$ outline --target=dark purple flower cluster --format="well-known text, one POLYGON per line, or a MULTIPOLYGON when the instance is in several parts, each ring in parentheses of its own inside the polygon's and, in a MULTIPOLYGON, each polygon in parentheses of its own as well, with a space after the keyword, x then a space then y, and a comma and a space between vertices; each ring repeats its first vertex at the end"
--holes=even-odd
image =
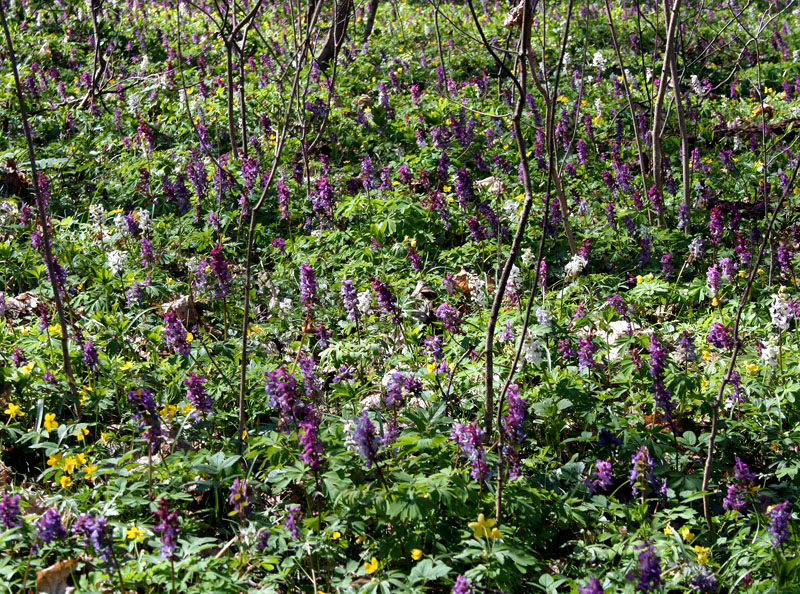
POLYGON ((641 551, 638 556, 638 572, 632 572, 627 574, 626 578, 632 581, 637 579, 636 591, 645 592, 652 592, 664 585, 660 563, 660 558, 652 542, 647 541, 642 544, 634 548, 641 551))
POLYGON ((712 593, 717 591, 717 577, 710 571, 703 569, 691 577, 689 581, 689 585, 692 590, 699 592, 712 593))
POLYGON ((206 260, 205 264, 215 281, 214 294, 215 298, 223 298, 228 294, 232 278, 229 269, 229 265, 224 255, 222 244, 218 243, 211 251, 208 259, 206 260))
POLYGON ((304 263, 300 265, 300 279, 299 283, 300 285, 301 301, 307 308, 314 304, 317 300, 316 294, 317 288, 314 271, 308 263, 304 263))
POLYGON ((711 344, 718 348, 729 350, 733 348, 735 343, 734 338, 731 332, 731 329, 716 321, 712 326, 707 338, 711 344))
POLYGON ((436 316, 443 324, 447 330, 453 334, 459 333, 460 329, 461 321, 458 310, 445 301, 433 312, 436 316))
POLYGON ((597 351, 599 347, 594 342, 591 332, 579 340, 578 350, 577 354, 578 358, 578 365, 580 370, 596 368, 598 366, 598 362, 594 359, 594 355, 597 351))
POLYGON ((463 575, 458 575, 456 579, 455 583, 452 589, 451 594, 471 594, 473 591, 472 586, 472 582, 463 575))
POLYGON ((772 547, 776 548, 780 547, 788 541, 790 536, 790 529, 789 525, 791 518, 791 511, 788 500, 774 506, 767 512, 770 519, 769 530, 771 537, 772 547))
POLYGON ((99 359, 97 351, 92 340, 90 339, 85 342, 83 346, 83 353, 82 358, 84 362, 92 371, 97 372, 99 369, 99 359))
POLYGON ((209 395, 206 393, 204 385, 207 381, 207 379, 192 372, 188 372, 184 382, 187 387, 187 398, 194 408, 193 414, 195 417, 202 416, 203 418, 213 413, 214 409, 213 403, 209 395))
POLYGON ((22 519, 20 516, 20 508, 19 503, 20 499, 20 495, 12 495, 9 493, 5 493, 0 501, 0 522, 5 529, 9 529, 21 526, 22 524, 22 519))
POLYGON ((584 584, 578 587, 578 594, 604 594, 604 590, 601 583, 599 579, 595 577, 590 577, 584 584))
POLYGON ((279 409, 281 417, 281 425, 287 425, 296 421, 301 405, 295 376, 287 370, 286 366, 284 365, 269 373, 265 373, 265 391, 269 399, 268 403, 270 407, 279 409))
POLYGON ((154 514, 159 523, 154 526, 153 530, 157 533, 161 533, 161 542, 160 553, 162 558, 169 559, 174 559, 178 546, 178 539, 179 531, 177 510, 170 511, 169 501, 163 496, 159 501, 157 509, 154 514))
POLYGON ((276 183, 276 188, 278 199, 279 208, 282 218, 287 219, 291 218, 292 214, 290 210, 290 192, 284 179, 279 179, 276 183))
POLYGON ((303 522, 302 506, 297 505, 287 508, 287 517, 283 524, 284 527, 289 531, 292 538, 296 539, 300 538, 301 534, 300 528, 297 524, 303 522))
POLYGON ((249 501, 247 481, 239 478, 236 478, 229 489, 230 493, 228 503, 239 516, 241 518, 246 517, 249 501))
POLYGON ((56 509, 50 508, 44 512, 39 521, 37 527, 37 541, 44 544, 48 544, 54 540, 66 538, 67 533, 62 523, 60 514, 56 509))
POLYGON ((365 461, 367 468, 371 468, 378 460, 378 455, 381 444, 380 438, 376 434, 375 424, 369 418, 367 411, 363 411, 361 416, 356 419, 355 429, 353 435, 353 439, 357 448, 357 452, 365 461))
POLYGON ((642 445, 631 458, 632 466, 629 474, 629 478, 632 488, 632 493, 634 498, 644 494, 651 488, 655 481, 654 468, 654 463, 646 446, 642 445))
POLYGON ((164 314, 165 336, 167 344, 178 354, 185 356, 190 354, 191 348, 191 344, 187 339, 188 333, 175 310, 169 310, 164 314))
POLYGON ((666 387, 665 380, 665 374, 667 359, 667 350, 654 332, 650 337, 650 344, 647 351, 650 355, 650 374, 653 379, 651 389, 657 406, 662 410, 664 419, 671 421, 674 417, 675 404, 672 398, 671 391, 666 387))
POLYGON ((156 409, 156 404, 152 394, 147 390, 143 388, 137 388, 128 392, 128 400, 135 408, 134 419, 138 421, 139 429, 148 428, 142 436, 149 442, 151 454, 158 449, 161 441, 162 433, 159 416, 156 409))
POLYGON ((344 280, 341 284, 341 295, 348 319, 353 322, 357 322, 361 316, 358 306, 357 294, 352 280, 344 280))
POLYGON ((686 329, 677 340, 676 342, 679 359, 684 363, 694 362, 697 361, 697 355, 693 334, 686 329))
POLYGON ((372 287, 379 305, 387 316, 396 324, 400 324, 401 311, 397 305, 397 298, 391 291, 392 287, 389 283, 385 283, 374 277, 372 279, 372 287))
POLYGON ((741 511, 746 507, 747 503, 745 495, 751 493, 756 487, 756 475, 750 471, 748 466, 737 456, 735 459, 734 472, 734 482, 728 485, 726 496, 723 501, 723 509, 730 510, 741 511))
POLYGON ((592 478, 588 479, 588 485, 591 493, 593 494, 606 491, 612 484, 613 477, 612 472, 612 465, 610 461, 598 459, 595 464, 595 468, 592 474, 592 478))
POLYGON ((298 437, 302 451, 300 456, 303 461, 308 464, 314 473, 320 472, 324 470, 326 466, 323 445, 319 435, 321 418, 316 411, 311 410, 299 424, 298 437))
POLYGON ((94 551, 104 562, 108 562, 112 553, 113 540, 108 530, 106 518, 102 515, 94 516, 90 514, 81 514, 76 518, 71 527, 71 532, 80 538, 82 546, 87 547, 90 545, 94 551))
POLYGON ((450 434, 450 439, 455 441, 462 453, 472 464, 471 474, 472 478, 479 481, 488 479, 490 475, 488 465, 486 461, 486 454, 483 443, 484 437, 483 429, 475 422, 467 424, 454 423, 453 427, 450 434))

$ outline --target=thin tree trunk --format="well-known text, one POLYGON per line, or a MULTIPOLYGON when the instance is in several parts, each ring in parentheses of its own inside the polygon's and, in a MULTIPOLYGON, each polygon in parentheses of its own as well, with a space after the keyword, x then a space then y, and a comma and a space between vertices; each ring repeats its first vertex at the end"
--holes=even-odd
POLYGON ((373 30, 376 15, 379 3, 379 0, 370 0, 368 8, 368 13, 364 31, 363 42, 367 42, 373 30))
MULTIPOLYGON (((661 142, 661 122, 663 115, 663 106, 667 88, 667 72, 671 59, 671 54, 674 50, 675 43, 674 39, 679 19, 680 5, 681 0, 675 0, 669 15, 667 29, 667 36, 665 44, 665 52, 659 80, 659 87, 654 106, 653 125, 651 134, 652 150, 652 172, 654 184, 659 193, 663 195, 663 154, 661 142)), ((663 214, 659 213, 659 224, 662 228, 666 227, 663 214)))
POLYGON ((61 284, 56 275, 51 241, 48 224, 47 207, 41 195, 39 180, 39 174, 36 162, 32 135, 19 74, 16 56, 6 17, 5 8, 0 1, 0 17, 7 45, 9 61, 12 67, 14 78, 16 94, 18 99, 23 127, 26 140, 31 169, 31 173, 44 246, 46 265, 54 296, 54 300, 61 329, 61 346, 64 372, 71 392, 75 395, 75 383, 72 373, 71 363, 69 355, 69 333, 61 297, 61 284))
POLYGON ((336 0, 334 19, 323 46, 316 59, 319 67, 326 71, 329 66, 331 61, 337 59, 339 51, 345 39, 348 24, 353 7, 353 0, 336 0))
MULTIPOLYGON (((691 233, 691 183, 690 160, 688 134, 682 100, 676 52, 673 50, 670 54, 670 71, 673 83, 674 96, 680 136, 681 140, 681 165, 682 187, 682 198, 687 213, 686 226, 683 230, 686 234, 691 233)), ((669 10, 668 0, 664 1, 664 10, 666 16, 669 10)))

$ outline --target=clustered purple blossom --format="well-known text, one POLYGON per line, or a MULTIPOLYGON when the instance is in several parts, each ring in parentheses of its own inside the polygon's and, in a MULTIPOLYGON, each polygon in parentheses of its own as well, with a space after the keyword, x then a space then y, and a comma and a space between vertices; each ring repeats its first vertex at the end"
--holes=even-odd
POLYGON ((5 493, 0 501, 0 522, 6 530, 23 525, 22 524, 22 519, 20 516, 20 508, 19 503, 20 499, 20 495, 13 495, 9 493, 5 493))
POLYGON ((193 416, 201 416, 204 418, 208 415, 213 413, 214 409, 213 403, 209 395, 206 393, 204 385, 207 381, 206 378, 189 371, 183 383, 187 386, 187 398, 194 408, 193 416))
POLYGON ((201 265, 203 269, 208 268, 215 280, 214 295, 217 298, 223 298, 228 294, 232 278, 229 269, 229 265, 224 256, 222 243, 218 243, 211 251, 208 259, 204 261, 201 265))
POLYGON ((365 461, 366 466, 368 469, 378 462, 378 455, 381 444, 381 439, 377 436, 374 423, 370 419, 367 411, 363 411, 361 416, 356 419, 355 429, 353 435, 353 440, 356 444, 357 452, 365 461))
POLYGON ((728 350, 733 348, 735 343, 734 338, 731 333, 731 329, 716 321, 712 326, 707 338, 710 343, 716 347, 719 348, 728 350))
POLYGON ((319 435, 321 418, 316 411, 311 410, 299 424, 298 437, 302 449, 300 457, 311 468, 314 473, 324 470, 326 466, 323 445, 319 435))
POLYGON ((372 286, 378 303, 388 317, 396 324, 400 323, 401 312, 397 304, 397 297, 392 293, 390 284, 382 282, 378 279, 373 277, 372 282, 372 286))
POLYGON ((344 280, 341 284, 341 295, 348 319, 353 322, 358 322, 361 316, 358 305, 357 294, 352 280, 344 280))
POLYGON ((71 527, 71 532, 80 538, 84 547, 91 546, 95 553, 106 563, 110 558, 112 553, 113 540, 108 532, 107 521, 103 515, 94 516, 90 514, 81 514, 76 518, 71 527))
POLYGON ((604 590, 601 583, 599 579, 595 577, 590 577, 583 585, 578 586, 578 594, 604 594, 604 590))
POLYGON ((592 474, 592 478, 588 479, 588 485, 591 493, 593 494, 606 491, 612 484, 613 475, 612 474, 612 465, 610 461, 598 459, 595 464, 595 468, 592 474))
POLYGON ((461 321, 458 310, 445 301, 433 312, 451 334, 457 334, 460 330, 461 321))
POLYGON ((56 509, 50 508, 44 512, 39 521, 37 527, 37 540, 46 545, 54 540, 66 538, 67 533, 62 523, 60 514, 56 509))
POLYGON ((97 351, 92 340, 90 339, 85 342, 83 346, 83 352, 82 359, 91 370, 95 372, 99 371, 99 359, 97 351))
POLYGON ((656 404, 663 412, 663 417, 668 421, 672 421, 674 417, 675 404, 672 398, 671 391, 666 387, 665 380, 665 374, 667 359, 667 350, 654 332, 650 338, 650 344, 647 351, 650 355, 650 374, 653 379, 651 388, 656 404))
POLYGON ((458 575, 452 590, 451 594, 472 594, 472 582, 463 575, 458 575))
POLYGON ((489 469, 486 459, 486 453, 483 445, 484 435, 483 429, 475 422, 467 424, 454 423, 450 433, 450 439, 455 441, 462 453, 472 464, 471 475, 474 480, 485 480, 489 478, 489 469))
POLYGON ((162 497, 159 501, 157 509, 154 514, 159 523, 154 526, 153 530, 157 533, 161 533, 161 542, 160 553, 162 558, 167 559, 174 559, 178 546, 178 539, 179 531, 177 510, 170 511, 170 505, 166 498, 162 497))
POLYGON ((191 350, 191 345, 187 338, 187 331, 175 310, 169 310, 164 314, 165 336, 167 343, 177 354, 185 356, 190 354, 191 350))
POLYGON ((507 391, 507 413, 502 417, 501 421, 505 439, 504 446, 504 454, 511 465, 509 474, 512 478, 520 475, 520 456, 519 449, 525 441, 526 436, 525 425, 529 417, 529 412, 527 399, 523 398, 518 384, 510 384, 507 391))
POLYGON ((300 264, 300 290, 301 296, 300 300, 307 308, 317 301, 316 295, 317 291, 317 285, 314 272, 310 265, 307 263, 300 264))
POLYGON ((726 510, 732 510, 740 512, 746 507, 747 503, 745 495, 751 492, 756 486, 756 475, 750 471, 749 467, 737 456, 735 459, 734 472, 734 481, 727 486, 727 493, 723 501, 723 508, 726 510))
POLYGON ((296 505, 287 508, 287 517, 283 524, 284 527, 289 531, 292 538, 297 540, 301 535, 300 528, 297 524, 303 522, 302 506, 296 505))
POLYGON ((249 502, 248 493, 248 486, 247 481, 239 478, 236 478, 229 489, 230 494, 228 503, 232 506, 237 515, 242 519, 246 514, 249 502))
POLYGON ((632 465, 629 474, 629 478, 632 488, 633 497, 637 497, 645 494, 655 481, 654 470, 654 463, 646 446, 642 445, 633 455, 631 461, 632 465))
POLYGON ((296 421, 301 405, 295 376, 287 370, 285 365, 265 374, 265 391, 269 399, 268 403, 270 407, 279 409, 281 419, 280 424, 285 425, 296 421))
POLYGON ((594 342, 592 334, 590 333, 580 339, 577 353, 578 359, 578 365, 580 370, 596 368, 598 366, 598 362, 594 359, 594 355, 597 351, 599 347, 594 342))
POLYGON ((128 394, 128 401, 135 407, 134 418, 138 423, 140 429, 148 428, 143 435, 149 444, 151 453, 157 451, 161 441, 162 433, 159 416, 156 409, 156 404, 152 394, 144 388, 140 388, 132 389, 128 394))
POLYGON ((791 511, 788 500, 772 507, 768 514, 770 519, 769 530, 771 536, 772 548, 779 548, 789 540, 790 534, 790 529, 789 525, 791 518, 791 511))
POLYGON ((679 359, 684 363, 694 362, 697 361, 697 356, 694 338, 691 332, 685 330, 677 340, 676 343, 679 359))
POLYGON ((689 585, 692 590, 699 592, 712 593, 717 591, 717 577, 710 571, 703 569, 690 578, 689 585))
POLYGON ((629 573, 626 578, 632 581, 638 578, 636 590, 642 592, 652 592, 664 585, 660 563, 660 558, 652 542, 646 541, 642 544, 634 547, 641 551, 638 556, 638 575, 633 572, 629 573))

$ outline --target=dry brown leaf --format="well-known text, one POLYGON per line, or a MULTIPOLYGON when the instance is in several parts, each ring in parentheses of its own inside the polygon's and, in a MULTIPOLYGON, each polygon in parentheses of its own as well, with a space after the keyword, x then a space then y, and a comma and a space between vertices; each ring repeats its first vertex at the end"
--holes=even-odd
POLYGON ((77 565, 77 560, 67 560, 58 562, 45 569, 37 571, 36 578, 37 582, 37 591, 41 594, 68 594, 74 591, 74 587, 70 586, 67 582, 68 579, 77 565))

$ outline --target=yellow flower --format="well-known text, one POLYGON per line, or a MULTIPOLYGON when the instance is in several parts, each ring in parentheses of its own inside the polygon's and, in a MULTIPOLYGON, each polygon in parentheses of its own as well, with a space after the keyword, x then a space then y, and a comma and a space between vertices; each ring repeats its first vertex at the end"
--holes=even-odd
POLYGON ((78 462, 76 458, 72 456, 68 456, 68 457, 64 459, 64 469, 67 474, 72 474, 77 466, 78 466, 78 462))
POLYGON ((121 365, 120 370, 122 371, 126 371, 133 367, 134 363, 132 361, 128 361, 121 365))
POLYGON ((704 360, 710 360, 711 357, 710 352, 711 351, 705 350, 702 351, 702 356, 704 360))
POLYGON ((712 306, 717 307, 719 304, 718 298, 716 297, 715 296, 712 300, 712 306))
POLYGON ((637 275, 636 280, 637 284, 641 284, 644 280, 644 277, 641 275, 637 275))
POLYGON ((688 526, 684 526, 680 528, 679 532, 683 540, 687 542, 691 541, 695 536, 695 534, 691 532, 691 528, 688 526))
POLYGON ((745 363, 745 367, 749 373, 754 373, 758 372, 759 368, 758 364, 751 362, 746 364, 745 363))
POLYGON ((742 278, 744 278, 746 275, 746 271, 744 270, 739 270, 738 272, 738 276, 742 278))
POLYGON ((88 428, 84 427, 84 428, 77 429, 74 434, 78 441, 83 441, 85 437, 85 436, 89 434, 89 432, 88 428))
POLYGON ((569 99, 565 96, 562 95, 562 96, 557 97, 557 101, 563 103, 565 103, 569 101, 569 99))
POLYGON ((52 467, 60 465, 62 459, 62 455, 61 453, 57 453, 57 454, 52 455, 48 458, 47 463, 48 466, 52 467))
POLYGON ((76 461, 81 465, 86 465, 88 461, 84 453, 78 453, 75 457, 76 461))
POLYGON ((474 538, 480 538, 484 536, 490 537, 490 531, 496 523, 494 519, 486 520, 484 514, 480 513, 477 518, 477 521, 468 523, 468 527, 474 531, 474 538))
POLYGON ((674 532, 670 526, 665 526, 663 530, 663 532, 666 536, 670 536, 674 534, 674 532))
POLYGON ((59 424, 55 419, 55 413, 47 413, 45 416, 44 425, 45 429, 49 432, 57 428, 59 424))
POLYGON ((70 477, 65 475, 60 478, 59 483, 62 488, 66 488, 70 486, 71 486, 72 482, 70 477))
POLYGON ((5 409, 4 413, 9 416, 11 420, 15 419, 17 417, 21 417, 26 415, 22 412, 21 407, 13 403, 9 403, 7 408, 5 409))
POLYGON ((88 464, 82 468, 82 469, 85 474, 87 479, 94 480, 94 473, 98 470, 98 466, 93 464, 88 464))
POLYGON ((130 540, 140 541, 144 540, 145 531, 135 526, 132 526, 125 531, 126 537, 130 540))
POLYGON ((696 544, 692 549, 696 554, 696 559, 698 563, 703 564, 708 563, 709 559, 707 553, 711 550, 707 547, 703 547, 696 544))
POLYGON ((339 531, 333 531, 330 538, 332 539, 330 540, 337 540, 341 538, 341 532, 339 531))
POLYGON ((489 536, 492 540, 496 539, 502 539, 502 535, 500 529, 493 527, 489 536))
POLYGON ((412 549, 411 554, 411 558, 415 561, 417 561, 422 558, 423 554, 422 550, 418 549, 414 548, 416 549, 412 549))
POLYGON ((446 193, 451 191, 451 187, 446 185, 444 186, 443 187, 443 191, 446 193))
POLYGON ((33 370, 34 366, 34 362, 31 362, 27 364, 20 368, 20 372, 27 375, 28 374, 33 370))
POLYGON ((372 557, 370 561, 364 563, 364 570, 367 574, 371 574, 378 570, 379 566, 379 563, 376 557, 372 557))
POLYGON ((356 538, 356 544, 358 544, 360 545, 365 543, 367 539, 366 535, 357 535, 356 538))
POLYGON ((193 340, 193 335, 191 332, 187 332, 186 337, 186 341, 188 342, 192 342, 193 340))
POLYGON ((429 373, 434 373, 434 372, 436 368, 436 363, 434 362, 432 362, 427 365, 427 369, 429 373))

